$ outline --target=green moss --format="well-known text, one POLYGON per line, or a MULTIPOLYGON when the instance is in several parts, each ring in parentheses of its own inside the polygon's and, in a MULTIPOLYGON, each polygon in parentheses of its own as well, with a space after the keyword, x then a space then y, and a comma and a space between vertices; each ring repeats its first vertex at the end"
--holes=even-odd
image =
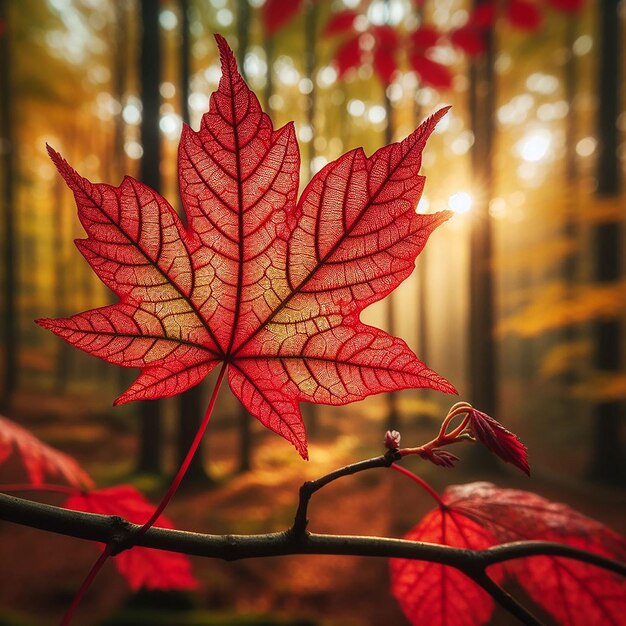
POLYGON ((144 610, 123 610, 101 623, 100 626, 170 626, 174 625, 179 626, 319 626, 316 622, 306 619, 286 619, 264 614, 253 614, 245 615, 234 613, 222 613, 196 612, 186 613, 166 611, 144 610))
POLYGON ((2 611, 0 614, 0 626, 38 626, 38 623, 19 615, 15 613, 2 611))

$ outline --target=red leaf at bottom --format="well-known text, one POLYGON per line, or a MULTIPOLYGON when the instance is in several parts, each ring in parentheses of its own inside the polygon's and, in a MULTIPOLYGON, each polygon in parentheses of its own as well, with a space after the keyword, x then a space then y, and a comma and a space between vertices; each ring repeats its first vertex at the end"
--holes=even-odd
MULTIPOLYGON (((492 598, 467 576, 456 569, 436 563, 393 558, 390 562, 391 572, 391 590, 410 622, 415 626, 480 626, 490 619, 494 606, 492 598)), ((465 516, 447 508, 441 508, 430 512, 423 520, 406 535, 405 539, 428 542, 471 549, 485 549, 496 543, 496 539, 480 525, 465 516)), ((502 577, 501 570, 492 568, 489 573, 496 581, 502 577)))
MULTIPOLYGON (((447 488, 443 498, 445 502, 460 515, 464 515, 478 523, 497 538, 497 543, 526 540, 551 541, 579 548, 605 556, 624 560, 626 556, 626 540, 606 526, 577 512, 564 504, 550 501, 534 493, 512 489, 501 489, 485 481, 447 488)), ((561 626, 618 626, 626 613, 626 586, 623 579, 613 573, 581 561, 556 557, 519 558, 506 564, 507 573, 516 578, 531 598, 552 615, 561 626)))
MULTIPOLYGON (((182 590, 193 589, 198 585, 191 572, 190 560, 185 555, 140 547, 134 547, 114 557, 116 568, 127 580, 133 591, 143 587, 150 589, 175 589, 182 590)), ((122 485, 71 496, 63 505, 69 509, 105 515, 118 515, 136 524, 143 524, 151 515, 154 508, 137 489, 129 485, 122 485)), ((162 515, 155 526, 166 528, 175 528, 170 520, 162 515)))

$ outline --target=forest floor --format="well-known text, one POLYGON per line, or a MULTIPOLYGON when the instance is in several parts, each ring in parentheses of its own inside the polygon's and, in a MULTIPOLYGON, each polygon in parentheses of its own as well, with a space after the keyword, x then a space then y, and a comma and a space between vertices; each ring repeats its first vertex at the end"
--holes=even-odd
MULTIPOLYGON (((193 558, 193 570, 201 585, 190 599, 176 595, 143 594, 133 596, 111 562, 106 565, 82 604, 76 624, 94 625, 210 625, 372 626, 407 623, 388 590, 388 565, 384 559, 322 556, 296 556, 229 563, 193 558), (160 607, 156 613, 140 607, 160 607), (175 604, 180 612, 169 612, 175 604)), ((376 447, 384 432, 379 416, 384 409, 382 400, 363 409, 360 405, 334 410, 322 406, 316 413, 316 428, 311 439, 309 463, 300 460, 293 448, 255 423, 253 471, 237 476, 235 472, 237 449, 236 418, 218 412, 206 438, 205 449, 213 484, 184 485, 166 511, 177 528, 210 533, 254 533, 284 530, 292 523, 300 484, 343 465, 383 453, 383 446, 376 447)), ((0 525, 0 624, 44 625, 57 623, 98 552, 90 543, 4 523, 0 525), (3 610, 21 617, 4 617, 3 610)), ((157 502, 166 487, 166 481, 131 475, 137 447, 134 433, 117 418, 90 414, 88 404, 49 397, 34 402, 28 398, 19 401, 12 417, 46 441, 76 457, 90 471, 100 486, 131 481, 157 502)), ((400 537, 435 504, 429 496, 396 472, 380 469, 339 480, 315 495, 310 507, 310 529, 316 532, 391 536, 400 537)), ((462 461, 456 470, 442 470, 417 459, 408 459, 406 465, 425 477, 441 492, 446 484, 488 480, 500 485, 533 491, 554 500, 562 501, 626 534, 626 491, 594 485, 578 478, 576 451, 560 460, 564 468, 571 462, 570 474, 536 471, 530 479, 506 468, 466 469, 462 461)), ((439 426, 431 418, 408 417, 415 407, 403 404, 403 445, 418 445, 433 437, 439 426)), ((2 467, 2 483, 18 479, 19 469, 13 465, 2 467)), ((60 505, 61 496, 24 494, 42 501, 60 505)), ((501 626, 515 623, 507 616, 498 612, 492 623, 501 626)), ((459 448, 454 451, 462 457, 467 450, 459 448)))

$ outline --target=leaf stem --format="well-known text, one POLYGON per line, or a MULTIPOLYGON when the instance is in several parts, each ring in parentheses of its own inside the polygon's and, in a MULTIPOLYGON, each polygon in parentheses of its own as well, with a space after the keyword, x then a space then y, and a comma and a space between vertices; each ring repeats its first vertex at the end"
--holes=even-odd
POLYGON ((227 369, 226 363, 224 363, 221 368, 210 399, 209 403, 197 432, 191 445, 177 473, 163 498, 149 519, 143 525, 137 533, 138 537, 142 535, 154 525, 176 492, 188 469, 194 455, 199 446, 209 422, 213 411, 220 387, 227 369))
POLYGON ((29 483, 18 483, 14 484, 0 484, 0 492, 8 493, 13 492, 31 491, 32 492, 49 492, 60 493, 70 495, 74 495, 84 493, 89 490, 82 490, 78 488, 67 485, 60 485, 43 483, 38 485, 29 483))
POLYGON ((76 593, 59 626, 69 626, 74 615, 82 599, 106 561, 111 554, 113 549, 112 544, 107 544, 100 555, 83 581, 80 587, 76 593))
POLYGON ((436 501, 440 508, 445 508, 446 506, 439 494, 434 489, 434 488, 423 479, 409 470, 393 462, 390 467, 390 468, 408 477, 419 485, 436 501))
POLYGON ((128 537, 129 546, 120 547, 119 538, 113 538, 107 543, 106 547, 87 575, 73 599, 71 604, 66 613, 60 626, 68 626, 80 602, 108 557, 122 549, 133 546, 139 538, 147 532, 156 522, 176 492, 184 476, 199 445, 210 420, 213 411, 220 387, 227 369, 226 362, 221 368, 208 405, 201 423, 190 447, 176 475, 166 493, 147 522, 146 522, 128 537))

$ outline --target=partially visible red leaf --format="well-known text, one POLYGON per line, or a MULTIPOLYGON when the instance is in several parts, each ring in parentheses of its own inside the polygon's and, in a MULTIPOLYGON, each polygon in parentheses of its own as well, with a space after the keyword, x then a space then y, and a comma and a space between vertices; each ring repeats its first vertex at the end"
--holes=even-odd
POLYGON ((586 0, 545 0, 547 4, 551 6, 555 10, 568 13, 575 13, 580 11, 585 7, 586 0))
MULTIPOLYGON (((531 492, 499 488, 489 483, 480 482, 472 484, 448 487, 442 499, 454 511, 471 519, 497 538, 497 543, 525 540, 540 540, 561 543, 622 560, 626 559, 626 540, 614 531, 560 503, 551 502, 531 492)), ((581 561, 556 557, 533 557, 517 559, 506 564, 506 573, 516 578, 534 600, 543 607, 563 626, 584 626, 591 624, 613 626, 619 624, 626 613, 626 586, 622 578, 612 573, 581 561)))
POLYGON ((437 89, 449 89, 452 85, 452 75, 447 67, 419 54, 410 54, 409 61, 413 69, 418 75, 421 81, 424 85, 433 87, 437 89))
POLYGON ((541 11, 537 5, 529 0, 509 0, 506 12, 506 16, 508 20, 513 27, 524 31, 531 32, 537 30, 541 25, 543 17, 541 11))
POLYGON ((393 49, 386 46, 377 46, 374 51, 373 58, 373 67, 376 74, 385 86, 389 85, 392 81, 394 72, 398 69, 396 63, 393 49))
POLYGON ((471 57, 479 56, 485 52, 486 48, 486 43, 482 32, 477 28, 470 25, 465 26, 455 29, 449 34, 450 42, 471 57))
POLYGON ((487 0, 474 7, 469 18, 468 24, 474 26, 479 29, 486 30, 490 28, 495 24, 496 14, 496 8, 493 0, 487 0))
MULTIPOLYGON (((190 560, 183 554, 140 547, 134 547, 118 554, 114 559, 117 569, 126 579, 133 590, 141 588, 156 589, 193 589, 198 585, 192 574, 190 560)), ((122 485, 71 496, 64 504, 65 508, 80 511, 105 515, 118 515, 135 524, 144 524, 152 515, 154 508, 137 489, 129 485, 122 485)), ((154 526, 170 529, 174 527, 170 520, 162 514, 154 526)))
MULTIPOLYGON (((587 626, 591 624, 599 626, 616 626, 623 623, 626 612, 626 585, 623 579, 600 568, 577 560, 562 558, 533 557, 517 560, 511 567, 518 581, 532 599, 550 613, 558 624, 564 626, 587 626)), ((542 540, 564 543, 574 547, 594 552, 601 553, 600 548, 592 538, 584 539, 574 536, 565 538, 559 533, 543 535, 542 540)), ((609 557, 614 555, 607 553, 603 554, 609 557)))
POLYGON ((325 25, 323 31, 323 35, 330 36, 351 32, 353 28, 355 18, 359 15, 356 11, 350 10, 344 10, 333 14, 332 13, 325 25))
POLYGON ((470 429, 474 437, 492 452, 508 463, 512 464, 529 476, 530 472, 527 453, 527 449, 517 436, 506 429, 496 420, 484 413, 473 408, 468 412, 470 429))
MULTIPOLYGON (((391 590, 409 621, 415 626, 480 626, 488 621, 493 613, 494 600, 466 575, 453 568, 436 563, 402 559, 390 559, 391 590)), ((439 508, 432 511, 404 537, 405 539, 479 550, 488 548, 496 543, 495 537, 478 523, 451 509, 439 508)), ((489 573, 498 582, 502 577, 502 568, 490 568, 489 573)))
POLYGON ((442 35, 437 29, 431 26, 421 26, 421 27, 411 32, 409 38, 415 52, 423 54, 428 49, 437 45, 442 35))
POLYGON ((82 469, 76 460, 64 453, 49 446, 37 438, 31 433, 14 422, 0 415, 0 463, 8 459, 14 450, 18 452, 32 484, 36 486, 43 484, 45 475, 62 478, 70 484, 79 488, 93 486, 93 481, 86 471, 82 469))
POLYGON ((339 78, 344 78, 347 72, 352 69, 359 67, 361 60, 360 35, 357 34, 342 44, 338 49, 335 56, 335 61, 337 65, 337 70, 339 78))
POLYGON ((263 26, 265 31, 268 36, 273 36, 291 20, 301 9, 303 4, 303 0, 267 0, 261 9, 261 14, 263 26))
POLYGON ((398 33, 396 29, 388 25, 379 25, 371 27, 370 31, 375 38, 377 45, 393 49, 395 49, 399 42, 398 33))

